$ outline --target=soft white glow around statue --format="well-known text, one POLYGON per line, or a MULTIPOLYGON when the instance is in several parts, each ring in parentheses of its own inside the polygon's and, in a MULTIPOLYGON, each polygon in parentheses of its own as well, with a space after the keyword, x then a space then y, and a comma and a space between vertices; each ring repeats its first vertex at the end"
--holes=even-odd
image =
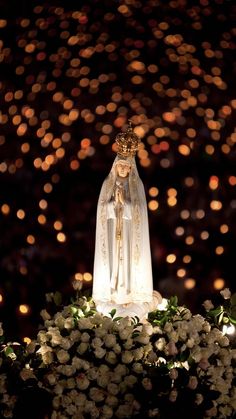
POLYGON ((130 126, 125 134, 119 134, 123 136, 121 146, 110 171, 102 186, 98 202, 97 213, 96 238, 93 283, 93 298, 97 306, 97 309, 105 314, 109 312, 112 308, 116 308, 119 315, 138 315, 141 319, 147 312, 156 308, 157 304, 161 302, 161 297, 159 293, 153 291, 153 287, 149 233, 146 199, 143 184, 138 174, 134 154, 135 147, 132 135, 137 144, 137 137, 130 126), (128 135, 129 143, 125 142, 126 134, 128 135))

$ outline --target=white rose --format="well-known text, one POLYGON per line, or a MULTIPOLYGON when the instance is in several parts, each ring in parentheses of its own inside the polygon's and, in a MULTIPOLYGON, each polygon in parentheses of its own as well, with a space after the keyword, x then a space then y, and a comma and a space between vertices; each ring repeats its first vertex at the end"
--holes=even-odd
POLYGON ((69 353, 62 349, 57 352, 57 357, 59 362, 64 364, 65 363, 69 361, 70 357, 69 353))
POLYGON ((109 393, 115 396, 119 393, 119 387, 118 385, 114 383, 110 383, 107 389, 109 393))
POLYGON ((186 343, 186 346, 189 348, 193 348, 193 347, 195 344, 196 343, 194 339, 193 338, 189 338, 186 343))
POLYGON ((112 348, 116 343, 116 336, 112 334, 107 334, 104 339, 105 346, 108 348, 112 348))
POLYGON ((88 379, 84 373, 80 373, 76 378, 77 388, 78 386, 79 390, 86 390, 89 386, 90 383, 88 379))
POLYGON ((127 368, 126 366, 122 364, 119 364, 115 367, 114 372, 122 376, 126 375, 127 373, 127 368))
POLYGON ((132 406, 128 404, 123 404, 125 405, 120 405, 117 410, 116 413, 116 417, 121 418, 127 418, 131 417, 132 413, 132 406))
POLYGON ((132 328, 128 327, 128 328, 123 329, 119 331, 119 335, 122 340, 126 340, 131 336, 132 332, 132 328))
POLYGON ((124 351, 122 354, 122 361, 124 364, 128 364, 132 362, 134 357, 132 353, 133 352, 128 351, 124 351))
POLYGON ((174 342, 172 341, 170 341, 167 345, 166 350, 165 352, 169 355, 173 356, 177 354, 178 352, 178 350, 174 342))
POLYGON ((178 370, 176 368, 172 368, 169 373, 169 375, 172 380, 176 380, 178 376, 178 370))
POLYGON ((173 327, 171 323, 167 322, 164 327, 164 331, 167 333, 170 333, 173 329, 173 327))
POLYGON ((203 304, 202 304, 206 311, 209 311, 213 309, 214 307, 214 306, 211 300, 205 300, 203 304))
POLYGON ((97 347, 94 352, 95 357, 99 359, 103 358, 105 355, 106 354, 106 350, 105 349, 101 347, 97 347))
POLYGON ((81 392, 77 393, 79 392, 77 392, 76 400, 75 401, 76 405, 81 407, 85 405, 87 399, 85 394, 81 392))
POLYGON ((56 315, 58 314, 55 315, 55 319, 54 321, 56 326, 60 328, 58 329, 62 329, 64 328, 65 318, 60 314, 56 315))
POLYGON ((98 374, 98 370, 97 367, 92 367, 92 368, 90 367, 87 373, 87 375, 89 380, 93 380, 97 379, 98 374))
POLYGON ((195 390, 196 389, 198 385, 198 381, 196 377, 194 376, 190 376, 189 378, 188 387, 193 390, 195 390))
POLYGON ((83 317, 85 318, 80 318, 78 321, 78 326, 80 330, 88 329, 92 329, 93 327, 93 325, 90 319, 83 317))
POLYGON ((223 297, 225 299, 230 299, 231 297, 231 290, 230 292, 229 288, 226 288, 222 290, 221 289, 220 293, 223 297))
POLYGON ((133 340, 130 336, 123 344, 123 348, 127 350, 131 349, 133 346, 133 340))
POLYGON ((91 387, 93 388, 90 388, 89 392, 89 396, 92 400, 96 402, 100 402, 104 400, 105 397, 104 392, 103 390, 95 387, 91 387))
POLYGON ((198 406, 199 405, 203 402, 204 399, 202 394, 198 393, 196 395, 195 402, 198 406))
POLYGON ((105 335, 106 337, 107 331, 105 328, 99 327, 95 329, 95 336, 99 338, 103 338, 105 335))
POLYGON ((144 352, 143 348, 141 347, 139 348, 137 348, 133 350, 133 352, 134 360, 137 361, 143 358, 144 352))
POLYGON ((153 326, 149 323, 148 322, 143 324, 143 328, 142 329, 144 333, 149 335, 150 337, 153 333, 153 326))
POLYGON ((28 368, 23 368, 20 373, 20 377, 25 381, 29 379, 36 379, 36 376, 34 374, 32 369, 28 368))
POLYGON ((89 346, 88 343, 82 342, 78 345, 77 351, 80 355, 84 354, 87 350, 89 346))
POLYGON ((65 329, 72 329, 74 327, 75 321, 73 317, 70 317, 66 318, 64 325, 65 329))
POLYGON ((56 376, 51 373, 52 374, 48 374, 46 377, 47 380, 50 385, 54 385, 56 382, 56 376))
POLYGON ((42 344, 46 343, 48 338, 45 331, 39 331, 37 337, 40 344, 42 344))
POLYGON ((160 338, 155 342, 155 346, 159 351, 163 351, 166 345, 166 340, 164 338, 160 338))
POLYGON ((104 405, 101 410, 102 417, 105 419, 108 419, 113 418, 113 409, 107 405, 104 405))
POLYGON ((72 366, 74 366, 77 370, 78 368, 78 370, 82 368, 82 360, 79 358, 75 356, 74 356, 72 360, 72 366))
POLYGON ((132 370, 137 374, 141 374, 143 371, 143 365, 141 363, 135 362, 132 366, 132 370))
POLYGON ((105 401, 105 403, 109 406, 116 407, 118 404, 118 398, 113 395, 109 394, 108 395, 105 401))
POLYGON ((48 313, 46 309, 44 309, 40 311, 40 314, 44 321, 46 320, 50 320, 51 318, 50 314, 48 313))
POLYGON ((98 375, 97 380, 98 387, 99 386, 103 388, 106 388, 110 382, 110 378, 108 374, 104 374, 102 375, 98 375))
POLYGON ((101 338, 95 337, 92 341, 91 345, 93 348, 97 348, 103 346, 103 342, 101 338))
POLYGON ((81 336, 81 332, 78 330, 72 330, 69 337, 71 341, 72 342, 74 343, 79 341, 81 336))
POLYGON ((177 390, 176 391, 175 389, 171 391, 169 396, 169 400, 172 402, 175 402, 177 398, 178 393, 177 390))
POLYGON ((70 349, 73 344, 71 340, 69 338, 63 337, 60 345, 64 350, 66 350, 70 349))
POLYGON ((85 342, 86 343, 90 341, 90 335, 86 332, 84 332, 82 333, 80 338, 81 342, 85 342))
POLYGON ((116 343, 113 348, 113 350, 116 354, 120 354, 122 350, 120 345, 117 343, 116 343))
POLYGON ((152 388, 152 383, 150 379, 146 377, 142 379, 142 384, 145 390, 151 390, 152 388))
POLYGON ((109 364, 113 364, 113 365, 117 363, 117 358, 116 354, 112 351, 108 351, 110 352, 107 352, 105 359, 109 364))
POLYGON ((226 347, 229 346, 229 340, 227 336, 222 335, 218 341, 220 346, 222 347, 226 347))
POLYGON ((136 382, 137 382, 137 378, 133 375, 129 375, 125 377, 124 380, 125 384, 129 387, 133 387, 136 382))

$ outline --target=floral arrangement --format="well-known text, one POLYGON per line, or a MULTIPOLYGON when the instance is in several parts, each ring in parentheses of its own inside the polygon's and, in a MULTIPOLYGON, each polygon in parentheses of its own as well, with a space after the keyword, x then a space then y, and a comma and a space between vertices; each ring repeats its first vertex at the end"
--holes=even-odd
MULTIPOLYGON (((49 414, 52 419, 115 418, 144 418, 153 417, 161 419, 190 418, 197 419, 218 418, 232 418, 236 410, 236 350, 232 341, 221 330, 223 325, 227 326, 236 324, 236 295, 231 296, 229 290, 224 290, 221 297, 223 302, 215 308, 210 300, 205 302, 206 316, 192 314, 188 308, 179 306, 176 296, 169 299, 163 307, 150 313, 147 320, 141 323, 137 317, 129 318, 116 317, 116 311, 112 310, 109 316, 104 316, 96 311, 95 305, 91 299, 79 296, 69 305, 53 313, 51 307, 41 311, 44 323, 35 340, 25 347, 8 344, 2 346, 0 362, 0 411, 3 417, 16 417, 16 408, 20 393, 34 389, 50 396, 51 410, 49 414), (18 385, 18 394, 7 379, 7 370, 14 370, 18 385)), ((50 307, 55 296, 49 294, 48 301, 50 307)))

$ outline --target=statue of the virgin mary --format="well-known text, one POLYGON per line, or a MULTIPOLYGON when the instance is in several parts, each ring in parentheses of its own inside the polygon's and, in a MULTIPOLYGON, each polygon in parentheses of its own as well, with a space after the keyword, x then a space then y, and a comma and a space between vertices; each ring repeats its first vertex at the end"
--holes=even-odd
POLYGON ((160 294, 154 291, 153 287, 149 233, 146 199, 143 184, 138 174, 135 159, 135 155, 140 141, 134 132, 130 123, 126 132, 117 135, 116 140, 118 152, 108 176, 103 183, 98 201, 93 284, 93 298, 97 306, 97 309, 105 314, 109 312, 112 308, 116 308, 118 315, 137 315, 142 318, 145 313, 154 309, 161 300, 160 294))

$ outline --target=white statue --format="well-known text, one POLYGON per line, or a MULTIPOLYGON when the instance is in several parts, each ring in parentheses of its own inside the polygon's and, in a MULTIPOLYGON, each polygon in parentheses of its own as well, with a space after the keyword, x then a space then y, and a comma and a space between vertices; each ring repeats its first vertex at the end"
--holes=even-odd
POLYGON ((139 138, 135 135, 130 124, 127 131, 118 135, 116 139, 118 147, 118 153, 108 176, 103 183, 98 202, 97 213, 96 238, 93 283, 93 298, 99 311, 106 314, 114 307, 119 315, 137 315, 141 318, 149 311, 154 310, 161 301, 161 295, 153 290, 152 272, 146 199, 143 184, 138 174, 134 156, 139 146, 139 138))

